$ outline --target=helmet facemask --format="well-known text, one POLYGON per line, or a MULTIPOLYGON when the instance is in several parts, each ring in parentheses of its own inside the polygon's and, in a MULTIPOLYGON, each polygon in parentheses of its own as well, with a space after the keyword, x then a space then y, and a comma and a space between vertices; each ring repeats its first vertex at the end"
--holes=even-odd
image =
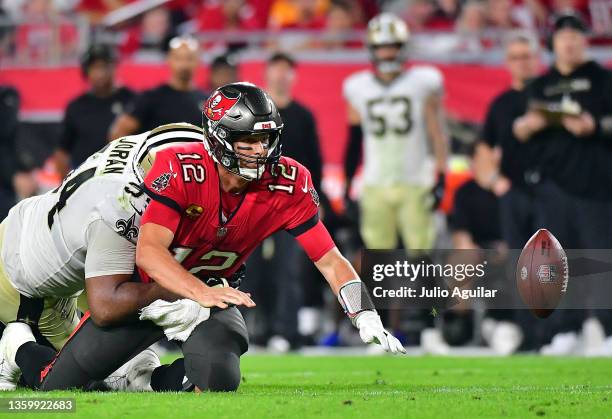
POLYGON ((235 131, 231 132, 222 126, 218 125, 205 133, 205 146, 208 151, 216 162, 232 173, 248 181, 257 180, 261 178, 267 166, 277 164, 281 155, 280 135, 282 127, 265 130, 243 131, 235 131), (236 149, 236 142, 243 142, 248 145, 250 138, 267 137, 263 147, 265 155, 261 156, 253 156, 236 149))
POLYGON ((205 139, 205 147, 215 162, 234 174, 248 181, 257 180, 262 177, 268 165, 277 165, 281 155, 281 148, 280 137, 283 126, 282 119, 275 105, 269 95, 251 83, 240 82, 226 85, 219 88, 212 94, 204 105, 203 114, 203 131, 205 139), (252 152, 251 146, 257 139, 264 146, 260 156, 252 152), (245 143, 240 145, 242 149, 237 148, 237 143, 245 143))
POLYGON ((373 45, 369 47, 371 60, 379 73, 398 73, 403 70, 405 61, 405 45, 400 43, 393 44, 373 45), (381 59, 376 54, 376 50, 382 47, 394 47, 398 49, 398 51, 393 58, 387 58, 381 59))
POLYGON ((367 32, 367 45, 370 51, 371 59, 378 72, 383 73, 398 73, 402 71, 405 60, 405 52, 410 36, 408 27, 402 19, 392 14, 387 13, 383 13, 369 20, 367 32), (394 47, 398 48, 398 52, 395 57, 382 59, 376 56, 375 50, 382 47, 394 47))

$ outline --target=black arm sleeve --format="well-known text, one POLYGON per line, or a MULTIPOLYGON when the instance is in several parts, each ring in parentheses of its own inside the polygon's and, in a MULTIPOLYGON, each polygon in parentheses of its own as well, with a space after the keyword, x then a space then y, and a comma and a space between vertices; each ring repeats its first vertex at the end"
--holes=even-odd
POLYGON ((497 127, 497 110, 496 112, 497 104, 497 99, 489 105, 484 123, 481 134, 481 140, 485 143, 489 145, 490 147, 494 147, 500 143, 497 134, 496 125, 497 127))
POLYGON ((12 189, 12 177, 17 171, 21 169, 16 152, 16 144, 19 121, 18 116, 20 101, 19 93, 11 87, 0 87, 0 119, 2 122, 0 125, 0 183, 5 187, 12 189))
POLYGON ((141 125, 144 125, 144 122, 149 120, 150 115, 150 110, 152 107, 152 91, 145 91, 136 97, 126 109, 126 113, 130 115, 139 121, 141 125))
POLYGON ((467 193, 466 186, 459 188, 456 193, 452 210, 448 221, 451 232, 466 231, 471 233, 470 212, 470 198, 467 193))
POLYGON ((362 129, 360 125, 349 125, 349 138, 348 145, 346 150, 344 167, 347 184, 349 186, 355 174, 361 159, 362 150, 363 134, 362 129))
POLYGON ((316 190, 321 191, 322 171, 322 166, 323 166, 321 153, 319 143, 319 139, 315 120, 313 116, 310 112, 307 112, 306 125, 307 134, 305 137, 304 152, 305 150, 304 157, 305 161, 302 163, 310 170, 312 182, 316 190))

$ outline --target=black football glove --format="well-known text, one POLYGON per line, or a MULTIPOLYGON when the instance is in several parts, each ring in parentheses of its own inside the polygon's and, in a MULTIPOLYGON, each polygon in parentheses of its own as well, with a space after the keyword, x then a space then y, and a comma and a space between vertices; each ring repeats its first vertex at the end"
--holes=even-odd
POLYGON ((431 191, 432 198, 432 208, 431 206, 432 211, 438 210, 445 194, 446 184, 445 173, 439 173, 437 177, 436 183, 431 191))

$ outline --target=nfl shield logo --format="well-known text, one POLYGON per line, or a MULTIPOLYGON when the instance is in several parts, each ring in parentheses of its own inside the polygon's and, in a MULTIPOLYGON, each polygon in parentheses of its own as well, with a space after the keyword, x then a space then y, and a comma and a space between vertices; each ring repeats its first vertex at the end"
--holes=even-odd
POLYGON ((554 281, 556 277, 556 273, 555 266, 553 265, 540 265, 537 272, 537 276, 540 283, 547 283, 554 282, 554 281))

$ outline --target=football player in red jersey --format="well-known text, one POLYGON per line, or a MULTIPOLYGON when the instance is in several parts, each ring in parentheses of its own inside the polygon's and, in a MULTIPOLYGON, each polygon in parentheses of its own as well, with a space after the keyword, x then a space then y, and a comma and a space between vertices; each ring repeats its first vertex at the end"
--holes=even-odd
MULTIPOLYGON (((203 390, 234 391, 240 383, 239 357, 248 349, 248 337, 243 318, 234 305, 255 306, 249 295, 241 292, 226 293, 226 287, 238 288, 243 263, 258 244, 274 232, 284 229, 294 236, 327 280, 364 342, 381 344, 386 351, 394 353, 405 352, 398 340, 385 330, 365 287, 348 261, 341 255, 318 216, 318 197, 307 169, 295 160, 281 156, 280 134, 283 124, 275 105, 266 93, 250 83, 235 83, 220 87, 203 106, 204 142, 171 147, 158 152, 142 187, 152 200, 142 218, 135 259, 141 281, 154 281, 183 299, 173 303, 160 302, 162 315, 119 326, 100 328, 86 318, 61 352, 41 374, 40 388, 47 390, 88 386, 92 381, 104 378, 137 353, 193 318, 191 309, 184 309, 186 300, 198 307, 197 322, 185 337, 181 347, 185 358, 136 376, 148 379, 152 390, 182 390, 186 383, 203 390)), ((35 359, 34 343, 17 351, 20 358, 35 359)), ((156 134, 172 136, 172 131, 161 131, 156 134)))

